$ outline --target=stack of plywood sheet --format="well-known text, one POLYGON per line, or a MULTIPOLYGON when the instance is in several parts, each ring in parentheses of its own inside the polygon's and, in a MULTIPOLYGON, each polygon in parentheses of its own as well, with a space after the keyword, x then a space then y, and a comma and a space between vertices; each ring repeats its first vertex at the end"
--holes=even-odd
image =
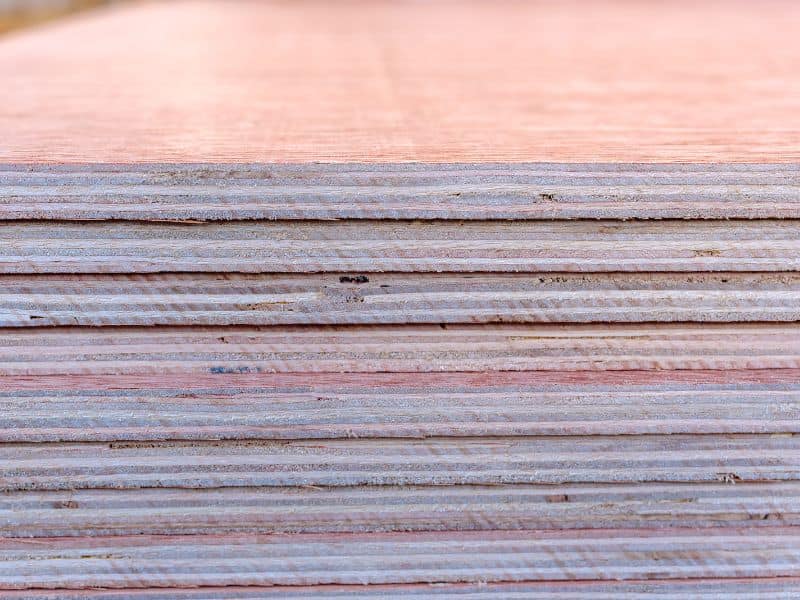
POLYGON ((788 2, 358 2, 186 2, 130 3, 0 40, 0 589, 0 598, 575 598, 798 598, 800 589, 800 227, 800 5, 788 2))

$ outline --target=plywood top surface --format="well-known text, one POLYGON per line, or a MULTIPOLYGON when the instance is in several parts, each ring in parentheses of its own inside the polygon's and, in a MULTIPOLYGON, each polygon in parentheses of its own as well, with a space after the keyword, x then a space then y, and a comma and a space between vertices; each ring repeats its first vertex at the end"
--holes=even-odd
POLYGON ((562 161, 585 162, 797 162, 800 152, 800 3, 773 0, 762 2, 469 2, 322 2, 185 0, 174 2, 132 2, 0 39, 0 162, 401 162, 562 161))

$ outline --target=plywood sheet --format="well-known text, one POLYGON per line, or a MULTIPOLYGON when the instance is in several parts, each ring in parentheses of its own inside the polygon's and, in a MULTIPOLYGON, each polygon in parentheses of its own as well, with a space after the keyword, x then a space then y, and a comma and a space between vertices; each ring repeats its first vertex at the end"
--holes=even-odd
POLYGON ((796 480, 800 472, 800 440, 794 435, 674 435, 646 436, 598 436, 412 440, 392 439, 275 441, 228 441, 7 444, 0 445, 0 488, 4 491, 103 488, 172 487, 204 488, 209 487, 403 485, 455 485, 670 482, 739 482, 796 480))
POLYGON ((668 528, 752 526, 756 535, 775 525, 800 525, 797 507, 800 485, 797 481, 739 483, 735 486, 725 482, 702 483, 560 484, 466 485, 450 486, 260 487, 95 489, 5 492, 0 498, 1 535, 8 537, 88 537, 100 535, 203 535, 235 532, 314 533, 529 530, 551 530, 593 528, 668 528))
POLYGON ((310 535, 294 537, 288 545, 284 536, 225 535, 164 538, 159 536, 68 538, 2 540, 0 544, 0 583, 9 588, 32 583, 41 588, 58 583, 67 587, 136 587, 196 585, 202 583, 260 585, 278 584, 301 585, 313 580, 331 584, 413 583, 421 578, 443 582, 461 582, 479 571, 482 582, 530 580, 533 572, 537 581, 570 581, 590 579, 638 580, 645 571, 650 579, 711 577, 779 577, 796 576, 800 558, 798 528, 784 527, 757 532, 737 529, 697 532, 680 528, 660 533, 624 530, 612 533, 587 531, 535 534, 524 532, 466 533, 310 535), (553 555, 560 557, 557 567, 552 564, 553 555))
POLYGON ((800 323, 720 325, 716 324, 601 326, 518 326, 496 325, 468 326, 330 326, 322 329, 298 327, 114 328, 73 328, 0 330, 0 374, 7 375, 216 374, 273 373, 341 373, 499 371, 574 371, 712 369, 800 369, 800 323))
POLYGON ((0 40, 0 76, 5 92, 0 112, 0 162, 193 162, 422 161, 445 162, 503 161, 520 162, 797 162, 800 158, 799 6, 790 0, 632 3, 607 0, 596 2, 375 2, 352 0, 344 3, 183 0, 179 2, 133 3, 0 40))
POLYGON ((554 163, 520 164, 495 163, 247 164, 123 164, 0 164, 0 217, 4 219, 37 219, 56 220, 117 219, 167 221, 282 219, 590 219, 679 218, 723 219, 738 218, 800 218, 800 167, 796 164, 568 164, 554 163))
POLYGON ((304 273, 351 271, 354 278, 364 272, 510 272, 795 271, 800 270, 800 220, 710 221, 689 220, 620 222, 590 221, 347 221, 281 221, 233 222, 186 225, 105 221, 84 223, 64 222, 0 222, 0 274, 39 273, 255 272, 304 273))
POLYGON ((295 275, 222 273, 218 274, 92 275, 5 276, 0 294, 0 327, 203 325, 291 325, 431 323, 440 324, 509 322, 528 323, 593 323, 795 321, 800 319, 800 273, 760 274, 731 272, 719 274, 697 273, 611 273, 439 274, 429 273, 353 274, 347 273, 295 275))

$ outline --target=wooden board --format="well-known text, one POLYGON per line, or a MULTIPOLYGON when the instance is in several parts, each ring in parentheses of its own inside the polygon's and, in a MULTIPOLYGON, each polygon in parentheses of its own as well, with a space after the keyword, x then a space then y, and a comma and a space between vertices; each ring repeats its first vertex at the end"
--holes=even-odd
POLYGON ((335 7, 323 0, 302 3, 192 0, 185 2, 147 2, 125 5, 0 41, 0 78, 6 90, 0 110, 0 162, 381 162, 404 161, 461 162, 797 162, 800 158, 800 83, 798 79, 800 7, 790 0, 760 2, 712 0, 690 8, 682 0, 643 4, 605 0, 594 2, 496 2, 448 1, 435 3, 350 1, 335 7))
POLYGON ((308 373, 450 372, 467 371, 580 371, 700 369, 800 369, 800 323, 781 324, 743 324, 736 326, 714 324, 602 326, 410 326, 365 326, 313 328, 296 327, 118 328, 84 328, 0 330, 0 375, 135 374, 222 374, 303 372, 308 373))
POLYGON ((303 585, 312 580, 332 584, 379 584, 397 581, 410 584, 421 578, 441 582, 459 582, 479 574, 483 582, 530 580, 533 572, 543 581, 573 581, 601 577, 615 580, 640 579, 643 572, 651 579, 711 577, 782 577, 794 574, 800 555, 800 528, 778 527, 756 532, 745 529, 694 531, 681 529, 667 530, 661 535, 636 530, 533 533, 529 532, 396 534, 298 535, 288 545, 285 536, 231 534, 222 536, 161 537, 153 536, 2 540, 0 544, 0 583, 11 588, 30 582, 41 588, 57 583, 68 587, 110 587, 191 586, 205 583, 259 585, 303 585), (559 564, 554 567, 551 557, 559 556, 559 564))
POLYGON ((756 218, 800 218, 800 167, 796 164, 567 164, 549 163, 527 164, 488 163, 466 164, 397 163, 361 164, 167 164, 0 164, 0 218, 57 220, 120 219, 151 221, 169 221, 283 219, 569 219, 697 218, 706 219, 756 218))
POLYGON ((611 273, 437 274, 429 273, 269 275, 222 274, 96 275, 5 276, 0 294, 0 327, 201 325, 289 325, 433 323, 440 324, 509 322, 526 323, 587 323, 797 321, 800 317, 800 273, 763 273, 611 273))
POLYGON ((537 485, 526 484, 496 485, 345 487, 267 487, 92 489, 5 492, 0 498, 1 534, 6 537, 73 537, 100 535, 176 535, 223 534, 231 532, 328 533, 407 531, 439 531, 546 530, 608 528, 721 528, 743 525, 767 529, 776 524, 800 526, 800 515, 796 511, 800 486, 797 481, 739 483, 735 486, 724 482, 701 483, 563 484, 537 485))
POLYGON ((766 378, 757 384, 669 381, 623 385, 598 371, 595 383, 565 383, 572 373, 552 373, 549 379, 563 378, 559 385, 532 377, 525 383, 504 376, 490 385, 464 373, 450 375, 447 381, 437 381, 418 373, 386 381, 376 377, 360 382, 331 382, 330 376, 306 374, 304 384, 264 380, 261 386, 232 381, 210 387, 179 387, 66 390, 17 390, 0 392, 0 442, 56 441, 187 440, 236 439, 422 438, 434 436, 562 435, 712 433, 800 433, 800 386, 766 378))
POLYGON ((262 440, 250 441, 132 442, 64 444, 4 444, 0 449, 0 491, 154 487, 201 488, 211 487, 304 486, 461 485, 590 483, 677 482, 724 482, 781 481, 797 479, 800 472, 800 441, 794 435, 706 435, 552 437, 476 439, 389 440, 385 439, 284 441, 262 440))
POLYGON ((642 221, 625 223, 597 221, 482 221, 478 222, 440 221, 373 221, 234 222, 187 225, 119 222, 59 223, 22 222, 0 223, 0 273, 77 273, 214 272, 298 272, 302 273, 352 271, 355 278, 362 272, 482 272, 741 271, 800 271, 800 220, 771 220, 767 221, 642 221))

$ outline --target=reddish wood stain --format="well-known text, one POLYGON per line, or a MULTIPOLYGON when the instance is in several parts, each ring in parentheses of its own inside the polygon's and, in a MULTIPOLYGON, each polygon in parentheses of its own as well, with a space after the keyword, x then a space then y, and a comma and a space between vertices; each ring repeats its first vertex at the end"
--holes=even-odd
POLYGON ((398 2, 217 2, 194 0, 188 2, 136 3, 0 40, 0 77, 5 91, 0 109, 0 161, 111 162, 144 161, 588 161, 794 162, 800 159, 800 5, 790 0, 670 2, 398 2))

